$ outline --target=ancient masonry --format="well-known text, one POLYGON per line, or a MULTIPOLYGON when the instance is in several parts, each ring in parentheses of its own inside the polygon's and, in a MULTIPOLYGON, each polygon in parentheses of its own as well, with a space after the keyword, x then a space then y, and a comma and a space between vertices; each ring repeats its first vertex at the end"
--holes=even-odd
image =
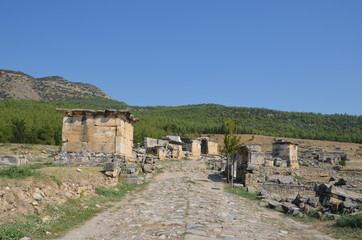
POLYGON ((62 152, 54 158, 56 163, 71 164, 92 164, 103 163, 111 161, 124 161, 132 157, 133 145, 133 124, 139 120, 131 115, 129 111, 115 110, 93 110, 71 109, 56 109, 60 112, 64 114, 62 134, 62 152))
POLYGON ((145 137, 144 142, 144 146, 148 154, 153 154, 156 158, 161 160, 167 158, 181 158, 191 156, 195 157, 203 155, 218 155, 218 146, 216 142, 212 141, 208 137, 194 139, 190 138, 182 138, 179 136, 167 136, 162 139, 157 139, 145 137))
POLYGON ((233 178, 234 177, 248 188, 251 192, 262 188, 267 189, 273 187, 265 185, 275 185, 271 183, 277 183, 281 182, 286 183, 293 183, 292 171, 299 168, 298 159, 298 145, 284 140, 278 140, 273 143, 272 152, 265 152, 261 151, 261 145, 256 144, 244 146, 238 149, 238 152, 232 156, 232 161, 234 164, 233 178))

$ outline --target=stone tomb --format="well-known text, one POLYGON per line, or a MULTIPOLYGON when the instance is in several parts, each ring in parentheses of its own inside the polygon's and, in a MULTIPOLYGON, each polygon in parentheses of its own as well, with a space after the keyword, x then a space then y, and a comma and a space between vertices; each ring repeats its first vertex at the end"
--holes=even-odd
POLYGON ((201 142, 201 154, 205 154, 216 155, 218 154, 218 146, 217 142, 210 140, 210 138, 206 137, 198 138, 201 142))
POLYGON ((117 159, 126 159, 132 157, 133 141, 133 124, 140 120, 131 115, 129 111, 117 110, 94 110, 72 109, 56 109, 64 115, 63 121, 62 138, 62 152, 55 158, 55 162, 68 164, 79 163, 99 163, 108 162, 117 159))
POLYGON ((278 166, 289 167, 293 169, 297 169, 299 168, 298 157, 298 144, 297 144, 287 141, 279 139, 274 142, 273 141, 272 150, 272 154, 273 158, 274 166, 278 166), (285 161, 285 165, 284 166, 283 161, 285 161))
POLYGON ((188 153, 192 156, 200 156, 201 154, 201 141, 197 139, 185 138, 181 138, 181 139, 183 143, 183 148, 182 146, 183 151, 188 153))
MULTIPOLYGON (((257 144, 243 146, 238 149, 237 153, 231 156, 231 164, 234 163, 234 172, 229 174, 231 175, 247 187, 252 187, 258 190, 260 183, 271 182, 276 182, 285 184, 293 183, 293 179, 291 175, 293 170, 299 168, 298 159, 298 145, 290 142, 282 140, 278 140, 273 143, 272 155, 270 158, 268 153, 261 150, 261 145, 257 144)), ((230 167, 226 169, 232 169, 230 167)))

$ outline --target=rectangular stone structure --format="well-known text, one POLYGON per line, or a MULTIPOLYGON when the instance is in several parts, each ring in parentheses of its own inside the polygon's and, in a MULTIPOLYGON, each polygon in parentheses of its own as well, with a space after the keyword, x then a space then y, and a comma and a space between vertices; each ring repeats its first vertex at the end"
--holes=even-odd
POLYGON ((217 142, 210 140, 210 138, 208 137, 202 137, 197 139, 201 141, 201 154, 205 154, 216 155, 218 154, 218 146, 217 142))
POLYGON ((181 138, 182 142, 183 142, 183 146, 182 148, 184 152, 188 152, 193 156, 200 156, 201 154, 201 141, 197 139, 185 138, 181 138))
POLYGON ((133 140, 133 124, 140 120, 131 115, 130 111, 120 110, 115 110, 111 109, 107 110, 68 109, 56 109, 64 115, 63 121, 62 138, 62 152, 87 154, 85 153, 99 153, 121 155, 127 158, 132 158, 133 140))
POLYGON ((289 167, 293 169, 297 169, 299 168, 298 157, 298 144, 297 144, 287 141, 279 139, 272 143, 272 154, 273 158, 281 158, 282 160, 286 160, 287 164, 287 167, 289 167))

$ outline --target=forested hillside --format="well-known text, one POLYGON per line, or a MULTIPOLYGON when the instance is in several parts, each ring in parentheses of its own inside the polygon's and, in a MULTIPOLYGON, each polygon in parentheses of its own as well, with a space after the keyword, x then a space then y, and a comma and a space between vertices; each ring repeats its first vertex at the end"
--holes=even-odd
POLYGON ((100 98, 94 99, 59 102, 46 102, 27 100, 6 100, 0 101, 0 142, 14 142, 56 144, 61 144, 61 137, 62 115, 54 109, 58 107, 71 108, 112 109, 128 109, 137 117, 142 120, 135 124, 135 142, 143 142, 143 136, 159 138, 167 134, 187 136, 196 136, 202 134, 224 133, 224 121, 230 118, 242 120, 238 132, 241 133, 258 134, 279 137, 288 137, 340 141, 362 143, 362 116, 354 116, 341 114, 327 115, 311 113, 300 113, 277 111, 258 108, 230 107, 212 104, 193 105, 173 107, 132 107, 117 101, 100 98))

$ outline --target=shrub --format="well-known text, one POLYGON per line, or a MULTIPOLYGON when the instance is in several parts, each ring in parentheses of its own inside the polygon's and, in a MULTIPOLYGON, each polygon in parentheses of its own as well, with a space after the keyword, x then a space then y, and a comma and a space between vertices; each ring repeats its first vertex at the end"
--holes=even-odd
POLYGON ((339 164, 342 166, 346 166, 346 160, 342 160, 338 162, 340 163, 339 164))
POLYGON ((119 184, 112 188, 98 187, 95 188, 97 194, 100 195, 111 198, 120 198, 124 196, 128 191, 132 190, 137 187, 137 185, 129 184, 119 184))
POLYGON ((31 164, 33 165, 17 166, 13 166, 0 169, 0 177, 4 177, 14 179, 24 179, 24 178, 33 176, 34 177, 38 177, 42 176, 42 174, 34 170, 44 167, 44 165, 38 164, 31 164))
POLYGON ((232 186, 228 186, 224 188, 226 189, 225 190, 229 192, 243 197, 252 200, 261 200, 256 196, 259 194, 255 193, 248 192, 246 187, 242 187, 234 188, 232 186))
POLYGON ((339 227, 359 228, 362 228, 362 213, 354 215, 347 215, 343 216, 339 219, 337 220, 336 225, 339 227))

